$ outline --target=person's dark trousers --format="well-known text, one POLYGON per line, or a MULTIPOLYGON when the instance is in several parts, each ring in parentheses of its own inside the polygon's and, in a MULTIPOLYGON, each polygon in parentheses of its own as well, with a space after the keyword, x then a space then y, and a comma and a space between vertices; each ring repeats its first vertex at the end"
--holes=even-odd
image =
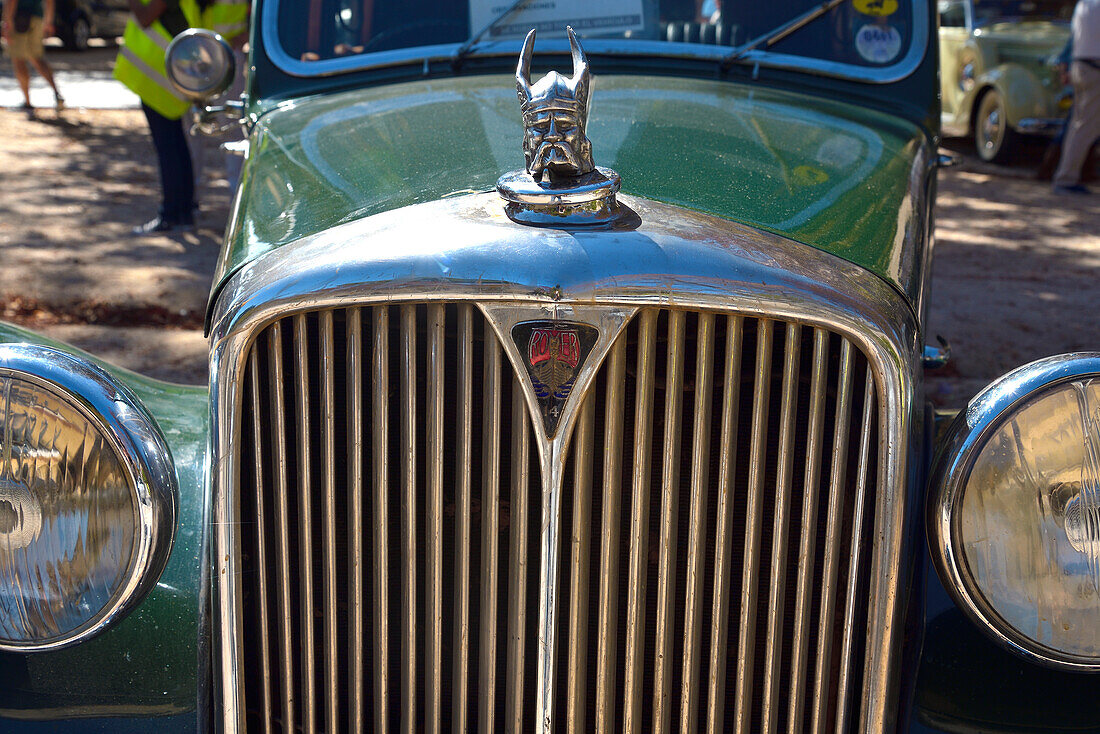
POLYGON ((163 221, 173 224, 191 223, 193 217, 194 185, 192 162, 181 119, 168 119, 143 103, 142 108, 148 121, 158 159, 163 197, 160 214, 163 221))

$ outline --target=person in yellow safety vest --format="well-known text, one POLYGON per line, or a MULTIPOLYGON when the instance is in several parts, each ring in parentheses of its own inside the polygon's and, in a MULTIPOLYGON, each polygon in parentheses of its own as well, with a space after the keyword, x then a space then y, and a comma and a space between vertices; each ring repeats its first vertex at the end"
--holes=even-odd
POLYGON ((157 217, 133 230, 136 235, 189 229, 193 226, 194 185, 191 159, 181 119, 191 103, 174 89, 165 73, 165 51, 172 38, 191 27, 200 26, 202 9, 194 0, 128 0, 133 16, 127 24, 113 76, 138 95, 151 132, 159 166, 162 192, 162 203, 157 217))
POLYGON ((215 0, 204 9, 202 16, 201 27, 211 30, 219 34, 235 48, 243 44, 249 26, 250 0, 215 0))

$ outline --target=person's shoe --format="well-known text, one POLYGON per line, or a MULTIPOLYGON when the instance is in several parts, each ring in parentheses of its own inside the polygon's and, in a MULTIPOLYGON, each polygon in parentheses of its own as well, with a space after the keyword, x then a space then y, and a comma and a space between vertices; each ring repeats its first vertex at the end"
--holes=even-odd
POLYGON ((167 233, 189 231, 193 228, 193 222, 172 222, 159 217, 133 228, 132 233, 138 236, 161 233, 167 233))
POLYGON ((35 108, 29 103, 26 102, 21 105, 20 110, 30 119, 35 119, 35 108))
POLYGON ((1074 194, 1078 195, 1091 193, 1088 188, 1080 184, 1076 184, 1067 186, 1055 185, 1051 188, 1055 194, 1074 194))
POLYGON ((59 94, 55 93, 55 109, 59 112, 65 110, 65 101, 63 97, 59 94))

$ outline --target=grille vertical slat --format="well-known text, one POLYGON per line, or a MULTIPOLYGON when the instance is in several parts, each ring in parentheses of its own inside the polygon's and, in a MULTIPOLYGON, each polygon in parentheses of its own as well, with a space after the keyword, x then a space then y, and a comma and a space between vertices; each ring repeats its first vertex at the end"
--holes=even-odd
MULTIPOLYGON (((295 731, 296 714, 294 696, 295 686, 292 627, 294 619, 291 600, 291 551, 288 500, 288 473, 286 443, 286 416, 282 395, 276 390, 270 390, 272 426, 272 441, 275 505, 275 517, 277 529, 276 576, 278 622, 280 626, 279 643, 282 678, 282 722, 284 731, 295 731)), ((269 385, 280 386, 284 384, 282 327, 280 323, 274 323, 268 333, 269 385)))
POLYGON ((769 593, 767 616, 764 686, 762 709, 762 731, 768 733, 776 731, 779 713, 778 694, 782 656, 782 626, 784 615, 787 566, 788 515, 791 501, 794 454, 794 424, 797 405, 798 375, 800 364, 800 328, 787 326, 784 352, 775 509, 773 519, 769 593))
POLYGON ((427 303, 325 310, 290 316, 259 333, 244 369, 240 461, 244 610, 244 697, 248 726, 256 731, 531 730, 540 701, 554 706, 553 731, 751 731, 851 731, 861 712, 873 538, 864 538, 878 508, 883 460, 875 376, 855 344, 825 330, 791 322, 675 309, 641 309, 615 340, 584 393, 565 454, 554 459, 562 474, 559 520, 570 542, 547 544, 547 498, 524 379, 505 357, 497 330, 475 305, 427 303), (529 566, 549 551, 561 553, 553 591, 529 566), (559 600, 551 643, 540 639, 539 608, 556 595, 559 600), (540 683, 538 662, 560 672, 540 683))
POLYGON ((689 524, 686 561, 686 587, 684 605, 684 648, 681 677, 682 681, 680 731, 689 734, 698 730, 698 712, 700 665, 702 659, 701 636, 703 601, 704 551, 707 493, 709 482, 710 441, 714 358, 713 351, 714 315, 705 313, 699 315, 696 349, 694 420, 692 430, 692 447, 689 524))
POLYGON ((336 555, 338 542, 336 532, 335 402, 335 382, 333 315, 330 310, 320 313, 320 375, 321 397, 320 403, 323 510, 323 567, 324 625, 323 630, 325 651, 324 660, 326 719, 329 731, 340 731, 338 665, 339 659, 337 633, 337 584, 336 555))
POLYGON ((802 514, 802 530, 800 542, 791 664, 792 671, 788 715, 788 734, 799 734, 802 730, 805 695, 805 679, 808 665, 810 620, 818 509, 817 490, 819 484, 823 442, 827 365, 829 334, 821 329, 815 329, 807 433, 806 463, 804 472, 802 514))
POLYGON ((730 590, 732 567, 732 542, 734 475, 737 457, 738 419, 740 410, 741 362, 743 339, 743 319, 737 315, 726 318, 726 343, 719 453, 719 479, 717 497, 717 524, 715 532, 715 562, 711 636, 712 642, 709 663, 707 714, 707 733, 714 734, 724 733, 725 701, 724 697, 728 650, 730 590))
MULTIPOLYGON (((309 356, 306 317, 298 314, 293 321, 293 341, 295 372, 295 403, 297 419, 297 447, 295 458, 298 470, 298 570, 300 582, 300 605, 313 609, 313 541, 311 457, 312 459, 309 383, 309 356)), ((313 613, 301 613, 300 618, 303 697, 302 721, 304 730, 308 733, 316 731, 316 688, 315 669, 316 653, 313 613)))
POLYGON ((646 309, 638 316, 640 322, 638 335, 633 453, 632 498, 627 604, 626 609, 626 637, 624 683, 623 734, 634 734, 642 729, 642 687, 645 621, 645 607, 647 579, 649 522, 651 442, 656 340, 657 311, 646 309))
MULTIPOLYGON (((272 689, 269 624, 264 603, 268 598, 266 520, 265 515, 266 507, 264 474, 263 467, 263 452, 257 450, 254 454, 256 517, 255 521, 258 529, 256 548, 256 562, 257 590, 261 603, 257 608, 258 625, 260 633, 261 672, 263 685, 262 696, 262 723, 265 734, 273 730, 272 720, 273 710, 271 697, 272 689)), ((259 355, 253 355, 248 362, 249 381, 251 390, 252 434, 256 438, 262 434, 262 423, 260 399, 259 355)))
POLYGON ((505 730, 507 734, 515 734, 523 730, 523 713, 525 672, 524 659, 526 616, 526 580, 529 562, 527 529, 528 525, 528 509, 529 457, 530 449, 529 426, 530 420, 519 379, 512 377, 511 454, 509 537, 509 564, 508 635, 506 685, 506 711, 505 730))
MULTIPOLYGON (((348 311, 345 332, 346 353, 345 358, 347 401, 347 446, 348 576, 348 649, 349 671, 348 722, 350 731, 358 733, 364 730, 363 702, 365 697, 363 579, 363 533, 363 497, 365 489, 363 478, 362 356, 363 352, 361 311, 357 307, 348 311)), ((384 732, 384 724, 375 728, 377 732, 384 732)))
POLYGON ((683 385, 683 364, 685 312, 674 311, 669 314, 665 383, 664 439, 663 439, 656 621, 656 645, 654 661, 654 730, 660 732, 667 732, 671 718, 671 680, 674 663, 672 649, 675 581, 677 514, 679 487, 683 385))
POLYGON ((613 346, 608 357, 605 405, 605 428, 602 479, 603 495, 603 510, 600 528, 602 541, 600 545, 598 607, 595 719, 596 732, 606 734, 615 730, 614 709, 615 677, 617 672, 618 606, 619 552, 622 462, 624 427, 621 418, 624 410, 626 351, 626 339, 620 339, 613 346))
POLYGON ((389 443, 389 309, 383 306, 373 308, 372 328, 371 393, 371 426, 372 436, 371 455, 372 477, 372 550, 373 618, 374 720, 375 732, 383 734, 388 730, 388 710, 390 690, 389 661, 390 640, 389 609, 389 582, 387 575, 389 564, 389 509, 387 500, 389 483, 388 447, 389 443))
POLYGON ((772 359, 773 325, 772 321, 762 320, 758 325, 751 431, 751 452, 750 457, 741 588, 741 600, 736 687, 735 728, 736 732, 749 732, 752 721, 752 689, 754 669, 758 587, 757 580, 761 549, 761 530, 763 522, 763 499, 772 359))
POLYGON ((401 645, 399 654, 401 663, 401 732, 412 734, 417 728, 416 674, 417 662, 417 577, 416 548, 418 539, 416 514, 417 502, 416 430, 418 425, 416 379, 416 311, 415 306, 400 306, 401 412, 401 559, 402 568, 401 589, 401 645))
POLYGON ((496 691, 498 585, 500 514, 501 407, 502 403, 502 353, 499 343, 490 335, 490 328, 486 323, 484 343, 484 390, 482 506, 483 510, 481 571, 482 580, 479 670, 480 674, 480 694, 479 729, 484 732, 494 732, 496 691))
MULTIPOLYGON (((839 734, 847 731, 849 716, 848 696, 850 691, 853 666, 859 666, 859 661, 853 659, 856 629, 855 618, 860 600, 858 594, 859 587, 862 544, 854 542, 851 546, 844 614, 840 675, 836 697, 837 710, 835 731, 839 734)), ((873 374, 867 373, 865 383, 854 505, 854 514, 850 535, 854 538, 862 537, 867 489, 869 480, 871 450, 874 439, 872 431, 875 402, 875 390, 873 374)))
POLYGON ((458 425, 455 461, 455 545, 454 646, 451 731, 455 734, 465 734, 467 728, 469 696, 471 569, 471 512, 473 444, 473 319, 472 306, 465 304, 458 307, 457 339, 457 387, 458 425))
POLYGON ((571 535, 569 615, 566 719, 568 732, 584 732, 588 659, 587 636, 588 628, 586 616, 589 594, 588 561, 590 555, 591 495, 593 462, 594 400, 588 395, 582 404, 574 437, 575 447, 573 522, 571 535))
POLYGON ((832 631, 836 597, 835 589, 839 560, 841 513, 847 464, 848 436, 851 407, 852 373, 852 350, 850 342, 844 340, 841 349, 838 393, 830 477, 829 501, 827 513, 823 579, 821 586, 821 605, 818 642, 813 699, 812 731, 817 732, 826 731, 829 700, 827 690, 832 670, 832 651, 833 635, 826 632, 832 631))
POLYGON ((444 449, 443 445, 444 373, 445 368, 444 351, 445 328, 443 305, 434 304, 428 307, 427 320, 427 421, 426 428, 427 450, 426 454, 427 524, 425 537, 427 570, 425 584, 426 606, 426 655, 425 678, 427 731, 434 734, 440 730, 441 705, 443 604, 442 600, 443 486, 444 449))

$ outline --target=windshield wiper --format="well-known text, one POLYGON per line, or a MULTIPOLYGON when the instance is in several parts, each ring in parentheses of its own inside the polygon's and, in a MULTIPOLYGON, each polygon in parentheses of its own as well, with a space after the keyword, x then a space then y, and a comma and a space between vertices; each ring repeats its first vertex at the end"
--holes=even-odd
POLYGON ((846 0, 827 0, 820 5, 782 24, 735 49, 720 61, 720 67, 722 71, 728 70, 731 66, 749 52, 761 46, 771 46, 824 15, 841 4, 846 0))
POLYGON ((451 63, 456 69, 463 59, 470 54, 481 38, 499 23, 508 17, 521 5, 529 0, 515 0, 514 2, 491 19, 483 28, 473 35, 458 48, 452 56, 451 63))

